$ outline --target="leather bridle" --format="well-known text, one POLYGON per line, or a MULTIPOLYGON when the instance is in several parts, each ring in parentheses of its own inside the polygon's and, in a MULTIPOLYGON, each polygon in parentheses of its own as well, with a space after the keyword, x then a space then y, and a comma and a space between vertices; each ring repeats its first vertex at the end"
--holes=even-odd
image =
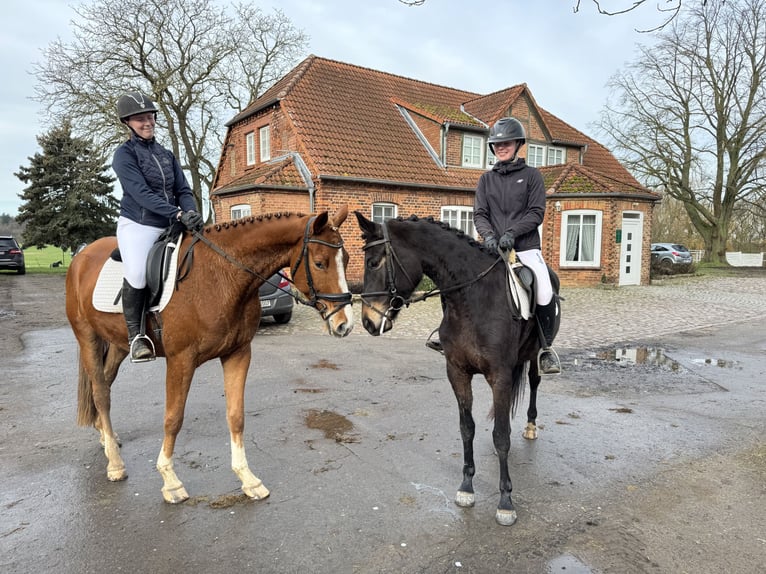
POLYGON ((485 277, 503 259, 498 257, 491 266, 474 278, 466 282, 443 289, 433 289, 419 296, 406 298, 399 294, 396 285, 396 264, 410 283, 414 283, 408 274, 394 250, 390 238, 386 222, 382 222, 381 227, 383 238, 372 241, 363 246, 363 251, 382 244, 385 250, 386 291, 364 292, 360 296, 362 303, 386 319, 381 322, 381 334, 385 324, 385 320, 392 321, 391 312, 398 311, 412 303, 422 301, 432 296, 452 292, 469 286, 485 277), (389 296, 388 308, 383 312, 379 311, 366 298, 378 296, 389 296))
MULTIPOLYGON (((274 286, 292 296, 296 302, 312 307, 318 311, 324 321, 328 321, 331 317, 345 306, 352 303, 352 296, 351 292, 339 293, 323 293, 316 290, 310 268, 308 253, 308 244, 315 243, 337 249, 343 249, 343 242, 342 237, 338 243, 332 243, 319 239, 310 236, 311 226, 317 217, 313 216, 309 220, 305 228, 301 253, 295 264, 291 269, 291 277, 285 277, 280 271, 280 275, 294 285, 292 278, 303 260, 309 289, 309 295, 307 299, 299 290, 288 291, 278 286, 274 286), (339 303, 338 307, 332 312, 327 314, 328 307, 321 300, 339 303)), ((190 271, 193 259, 193 248, 198 241, 202 242, 235 266, 271 285, 270 278, 266 278, 227 253, 217 245, 208 239, 199 231, 194 230, 192 240, 179 266, 177 281, 182 281, 190 271)))

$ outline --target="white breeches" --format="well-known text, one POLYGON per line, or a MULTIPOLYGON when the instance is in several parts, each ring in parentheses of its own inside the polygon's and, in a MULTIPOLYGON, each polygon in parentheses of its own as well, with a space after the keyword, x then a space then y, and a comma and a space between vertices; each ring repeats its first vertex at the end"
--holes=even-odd
POLYGON ((521 262, 532 270, 535 276, 536 296, 536 303, 541 306, 549 304, 553 296, 552 286, 547 266, 539 249, 534 249, 523 251, 517 251, 516 255, 521 262))
POLYGON ((143 225, 121 216, 118 220, 116 233, 123 265, 123 276, 133 288, 140 289, 146 287, 146 264, 149 252, 152 246, 163 232, 162 228, 143 225))

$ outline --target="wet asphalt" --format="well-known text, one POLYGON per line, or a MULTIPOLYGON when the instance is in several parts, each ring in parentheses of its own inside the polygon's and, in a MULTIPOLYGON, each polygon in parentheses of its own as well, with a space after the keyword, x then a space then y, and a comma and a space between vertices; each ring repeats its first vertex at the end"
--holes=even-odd
POLYGON ((688 277, 643 287, 563 289, 563 322, 556 344, 565 366, 563 375, 544 378, 539 403, 540 438, 533 442, 522 440, 523 412, 513 422, 511 474, 519 520, 512 528, 495 524, 498 472, 491 439, 490 394, 480 375, 475 380, 476 507, 461 509, 452 502, 461 477, 462 453, 456 407, 440 355, 424 347, 424 340, 440 321, 438 296, 404 310, 392 331, 374 339, 358 325, 346 340, 327 337, 315 312, 301 306, 287 326, 264 321, 256 338, 246 397, 246 435, 249 465, 271 491, 270 498, 255 503, 242 497, 230 465, 220 365, 210 362, 197 370, 176 450, 176 469, 192 499, 176 507, 163 502, 155 462, 162 439, 164 362, 123 366, 113 389, 113 423, 120 436, 129 479, 110 484, 96 430, 75 427, 77 365, 75 340, 67 328, 25 333, 23 352, 5 361, 2 389, 0 568, 3 572, 333 572, 550 572, 760 572, 766 556, 765 445, 766 280, 762 277, 710 278, 688 277))

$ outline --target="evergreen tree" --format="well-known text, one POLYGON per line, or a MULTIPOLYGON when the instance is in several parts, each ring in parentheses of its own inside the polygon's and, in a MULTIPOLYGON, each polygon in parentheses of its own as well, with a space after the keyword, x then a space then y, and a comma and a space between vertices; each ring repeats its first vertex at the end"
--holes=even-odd
POLYGON ((86 139, 73 137, 70 122, 65 122, 62 126, 54 128, 36 139, 43 152, 31 156, 29 167, 21 166, 19 172, 14 174, 24 183, 28 185, 19 196, 24 202, 15 221, 26 224, 23 236, 25 246, 37 246, 54 245, 64 250, 72 250, 82 243, 89 243, 101 237, 114 234, 118 212, 118 201, 112 194, 115 178, 106 173, 109 167, 99 155, 94 144, 86 139))

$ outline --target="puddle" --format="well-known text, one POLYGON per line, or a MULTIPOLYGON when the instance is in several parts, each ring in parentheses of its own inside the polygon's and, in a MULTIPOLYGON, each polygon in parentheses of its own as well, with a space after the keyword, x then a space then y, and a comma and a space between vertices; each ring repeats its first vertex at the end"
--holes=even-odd
POLYGON ((563 572, 567 574, 593 574, 593 571, 574 556, 570 554, 564 554, 548 562, 546 570, 546 574, 555 574, 563 572))
POLYGON ((311 409, 305 412, 305 422, 307 427, 314 429, 321 430, 328 439, 341 443, 349 443, 358 442, 358 440, 352 433, 354 426, 346 417, 332 411, 311 409))
POLYGON ((664 349, 644 346, 642 347, 623 347, 610 349, 596 353, 596 358, 626 366, 629 365, 641 365, 669 367, 673 371, 679 370, 680 366, 678 362, 665 355, 664 349))
POLYGON ((707 358, 703 359, 696 359, 693 361, 697 364, 702 364, 716 366, 722 368, 733 368, 735 365, 735 361, 723 359, 716 359, 707 358))

